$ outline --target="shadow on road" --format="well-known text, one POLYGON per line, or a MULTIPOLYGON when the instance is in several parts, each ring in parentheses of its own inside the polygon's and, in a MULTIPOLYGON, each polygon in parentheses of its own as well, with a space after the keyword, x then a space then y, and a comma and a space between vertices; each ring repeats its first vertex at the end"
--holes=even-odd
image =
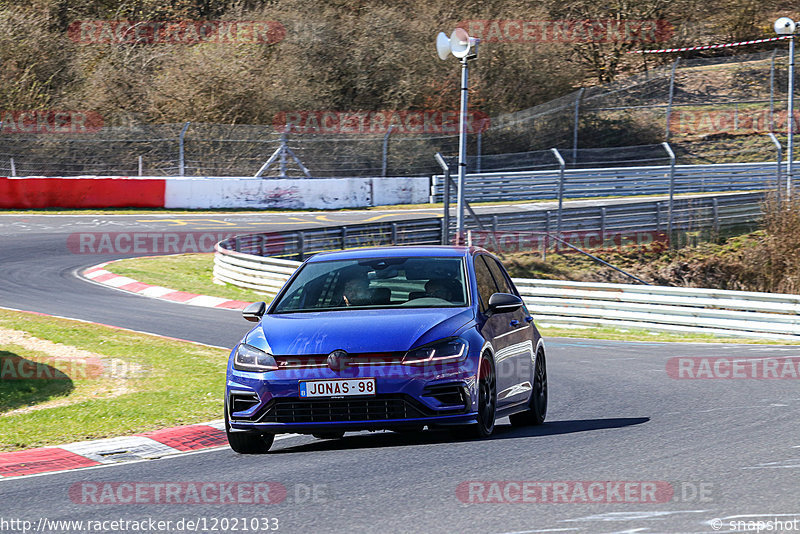
MULTIPOLYGON (((303 452, 362 449, 451 443, 465 441, 477 441, 456 437, 446 430, 437 429, 420 432, 407 433, 381 432, 366 434, 350 435, 338 440, 320 440, 310 443, 273 450, 269 454, 281 454, 303 452)), ((522 427, 514 427, 510 425, 496 425, 494 434, 488 441, 495 440, 550 436, 590 431, 621 428, 645 423, 649 421, 649 417, 626 418, 580 419, 548 422, 540 426, 522 427)))

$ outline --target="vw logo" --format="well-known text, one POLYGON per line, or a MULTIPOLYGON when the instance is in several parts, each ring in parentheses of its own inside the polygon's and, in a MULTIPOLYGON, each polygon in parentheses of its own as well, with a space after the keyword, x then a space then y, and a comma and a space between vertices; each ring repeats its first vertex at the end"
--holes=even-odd
POLYGON ((327 361, 327 366, 332 370, 336 372, 340 372, 344 370, 347 366, 348 354, 343 350, 336 350, 329 354, 327 361))

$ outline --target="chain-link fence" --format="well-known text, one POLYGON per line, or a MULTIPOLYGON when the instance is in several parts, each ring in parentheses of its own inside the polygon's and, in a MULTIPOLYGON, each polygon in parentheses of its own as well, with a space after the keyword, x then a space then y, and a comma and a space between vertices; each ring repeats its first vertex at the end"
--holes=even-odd
MULTIPOLYGON (((468 136, 468 172, 547 169, 555 165, 549 147, 558 147, 568 167, 636 165, 663 165, 667 160, 659 144, 667 139, 677 154, 678 164, 766 161, 775 159, 775 147, 766 132, 786 132, 787 54, 777 47, 773 52, 708 59, 679 60, 608 85, 582 89, 536 107, 491 118, 488 127, 468 136)), ((374 176, 421 176, 440 172, 432 154, 456 154, 458 135, 411 134, 400 129, 386 133, 356 134, 324 133, 289 133, 284 136, 271 125, 227 125, 198 123, 105 127, 91 133, 27 134, 4 125, 0 131, 0 175, 25 176, 135 175, 154 176, 254 176, 273 155, 274 159, 261 176, 304 176, 303 166, 312 177, 374 176)))

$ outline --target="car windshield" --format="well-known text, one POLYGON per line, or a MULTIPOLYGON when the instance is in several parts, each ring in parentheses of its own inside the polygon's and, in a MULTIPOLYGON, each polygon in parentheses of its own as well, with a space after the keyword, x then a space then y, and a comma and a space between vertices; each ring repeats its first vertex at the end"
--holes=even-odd
POLYGON ((390 257, 363 259, 322 261, 306 263, 275 305, 271 313, 283 313, 358 308, 387 308, 404 307, 425 308, 462 307, 467 305, 464 262, 462 258, 442 257, 390 257))

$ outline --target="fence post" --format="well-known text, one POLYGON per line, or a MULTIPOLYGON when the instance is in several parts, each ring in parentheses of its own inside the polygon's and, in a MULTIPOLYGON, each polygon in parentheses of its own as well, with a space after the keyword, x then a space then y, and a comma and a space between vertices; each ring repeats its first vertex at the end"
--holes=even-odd
POLYGON ((557 148, 551 148, 551 151, 557 159, 560 168, 559 173, 558 196, 557 232, 557 234, 560 238, 561 230, 563 204, 565 173, 565 162, 557 148))
POLYGON ((674 92, 674 87, 675 73, 680 59, 678 56, 673 63, 671 71, 670 80, 669 92, 668 105, 666 115, 666 122, 665 141, 669 142, 670 134, 670 122, 673 102, 674 92))
POLYGON ((577 162, 578 131, 579 126, 579 122, 580 102, 582 98, 585 88, 581 87, 575 100, 574 109, 573 141, 572 160, 574 166, 577 162))
POLYGON ((443 205, 443 222, 442 245, 449 245, 449 236, 450 220, 449 209, 450 187, 450 168, 439 151, 434 156, 444 173, 443 205))
POLYGON ((15 161, 14 157, 10 157, 10 163, 11 177, 15 177, 17 176, 16 171, 15 161))
POLYGON ((770 77, 770 111, 769 115, 770 119, 770 130, 774 132, 774 82, 775 64, 775 60, 777 52, 777 48, 774 48, 771 56, 770 77))
POLYGON ((185 134, 191 122, 186 122, 183 127, 180 133, 179 138, 179 176, 184 177, 185 173, 184 144, 185 134))
POLYGON ((382 172, 381 176, 386 177, 388 170, 388 149, 389 137, 393 129, 394 125, 392 124, 388 128, 383 140, 382 155, 382 172))
POLYGON ((776 197, 779 204, 781 200, 781 177, 782 155, 782 148, 780 143, 774 134, 770 132, 768 135, 772 141, 776 148, 777 152, 776 179, 776 197))
POLYGON ((138 176, 143 176, 143 158, 140 154, 138 157, 138 176))
POLYGON ((668 154, 670 158, 669 187, 668 225, 668 232, 670 243, 672 246, 673 238, 673 219, 674 197, 675 175, 675 154, 668 143, 665 141, 662 145, 668 154))

